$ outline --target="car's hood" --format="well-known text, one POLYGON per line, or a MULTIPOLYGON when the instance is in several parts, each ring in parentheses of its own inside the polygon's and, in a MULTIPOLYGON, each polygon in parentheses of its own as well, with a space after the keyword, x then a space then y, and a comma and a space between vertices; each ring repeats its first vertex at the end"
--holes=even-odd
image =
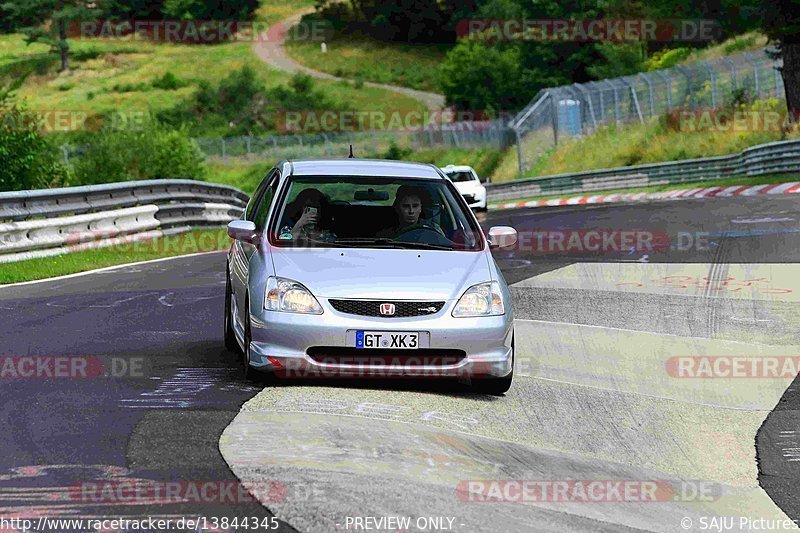
POLYGON ((481 187, 481 185, 474 181, 468 181, 464 182, 460 182, 454 183, 455 187, 461 193, 470 193, 479 190, 481 187))
POLYGON ((272 248, 272 255, 277 276, 292 279, 305 285, 315 296, 329 298, 381 299, 394 300, 445 300, 456 299, 471 285, 490 280, 491 276, 485 250, 480 252, 380 249, 350 249, 272 248))

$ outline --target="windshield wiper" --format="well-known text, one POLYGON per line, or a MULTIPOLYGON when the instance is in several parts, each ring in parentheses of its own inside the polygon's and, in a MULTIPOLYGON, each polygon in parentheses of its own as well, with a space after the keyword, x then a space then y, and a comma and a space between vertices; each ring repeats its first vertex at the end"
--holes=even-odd
POLYGON ((398 241, 387 238, 349 238, 345 239, 337 239, 337 244, 366 245, 376 245, 384 247, 407 249, 425 249, 451 251, 454 249, 446 246, 425 243, 398 241))

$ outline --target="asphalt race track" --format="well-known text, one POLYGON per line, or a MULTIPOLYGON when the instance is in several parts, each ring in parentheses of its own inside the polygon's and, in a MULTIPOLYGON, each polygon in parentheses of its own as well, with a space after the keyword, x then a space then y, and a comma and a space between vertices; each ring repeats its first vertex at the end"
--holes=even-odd
POLYGON ((791 375, 760 370, 746 376, 703 375, 697 363, 715 358, 782 360, 800 357, 800 203, 790 196, 712 199, 489 212, 482 225, 512 225, 520 231, 520 246, 495 254, 515 297, 516 365, 514 386, 504 397, 474 395, 461 385, 432 382, 294 382, 264 389, 242 380, 238 359, 221 346, 225 255, 216 253, 118 268, 80 276, 0 289, 3 431, 0 435, 0 515, 34 517, 215 517, 269 519, 274 512, 281 530, 580 531, 701 531, 727 516, 734 531, 758 529, 753 520, 783 531, 786 518, 800 519, 798 388, 791 375), (630 490, 581 499, 574 490, 592 484, 624 483, 630 490), (519 496, 520 481, 535 482, 552 490, 545 498, 519 496), (38 365, 34 376, 24 375, 30 361, 38 365), (567 485, 570 498, 554 489, 567 485))

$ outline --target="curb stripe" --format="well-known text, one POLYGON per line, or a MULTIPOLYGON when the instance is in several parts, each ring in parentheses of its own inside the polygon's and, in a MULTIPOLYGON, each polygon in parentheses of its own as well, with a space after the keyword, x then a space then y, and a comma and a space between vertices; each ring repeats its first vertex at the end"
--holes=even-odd
POLYGON ((705 198, 722 197, 788 194, 800 193, 800 182, 795 181, 777 184, 765 184, 753 186, 736 185, 723 187, 717 186, 652 193, 647 192, 588 196, 583 196, 545 200, 533 200, 526 202, 515 202, 505 203, 489 207, 493 210, 547 206, 577 205, 631 201, 639 201, 651 199, 705 198))

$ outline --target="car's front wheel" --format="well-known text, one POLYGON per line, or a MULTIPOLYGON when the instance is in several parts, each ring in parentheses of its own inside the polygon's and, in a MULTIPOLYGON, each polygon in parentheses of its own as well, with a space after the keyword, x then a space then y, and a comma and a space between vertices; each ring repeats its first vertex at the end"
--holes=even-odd
POLYGON ((251 326, 250 323, 250 307, 249 296, 245 298, 244 329, 244 348, 242 356, 244 377, 246 380, 264 385, 274 383, 274 374, 262 372, 250 365, 251 326))
POLYGON ((233 315, 232 317, 233 297, 229 273, 226 273, 225 305, 224 316, 224 344, 226 349, 230 352, 235 353, 239 353, 241 349, 236 339, 233 327, 233 315))

